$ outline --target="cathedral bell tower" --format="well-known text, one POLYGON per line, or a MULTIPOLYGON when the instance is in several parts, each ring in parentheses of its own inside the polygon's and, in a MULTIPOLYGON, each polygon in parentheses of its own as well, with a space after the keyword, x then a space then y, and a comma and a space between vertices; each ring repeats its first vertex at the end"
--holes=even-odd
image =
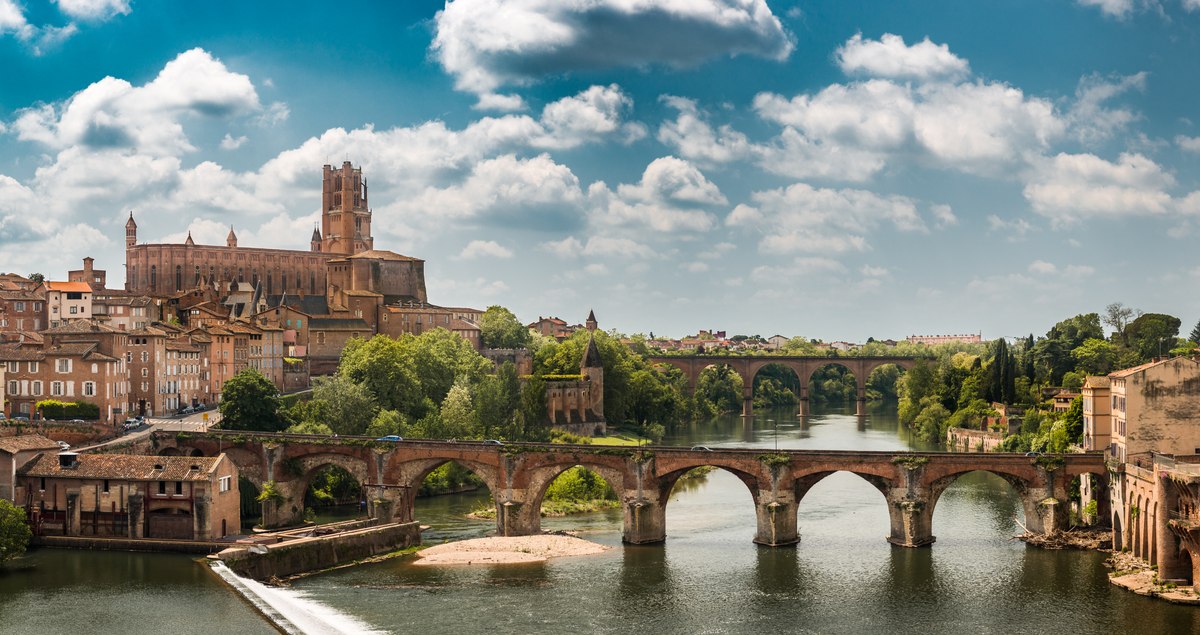
POLYGON ((360 168, 355 168, 346 160, 340 168, 336 169, 326 164, 323 169, 322 216, 320 251, 327 253, 352 255, 373 249, 373 239, 371 235, 371 211, 368 205, 368 191, 360 168))

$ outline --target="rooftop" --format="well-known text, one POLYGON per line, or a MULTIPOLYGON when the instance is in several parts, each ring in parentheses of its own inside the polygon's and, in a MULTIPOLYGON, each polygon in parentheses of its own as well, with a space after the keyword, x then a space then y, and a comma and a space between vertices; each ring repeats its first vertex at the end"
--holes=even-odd
POLYGON ((48 438, 38 434, 26 434, 12 437, 0 437, 0 451, 10 453, 14 453, 25 450, 57 450, 58 447, 56 442, 48 438))
POLYGON ((77 456, 77 464, 72 467, 61 467, 57 453, 44 452, 17 470, 20 475, 36 477, 58 477, 88 479, 115 479, 137 481, 208 481, 218 464, 226 458, 224 454, 217 457, 181 457, 108 454, 81 454, 77 456))

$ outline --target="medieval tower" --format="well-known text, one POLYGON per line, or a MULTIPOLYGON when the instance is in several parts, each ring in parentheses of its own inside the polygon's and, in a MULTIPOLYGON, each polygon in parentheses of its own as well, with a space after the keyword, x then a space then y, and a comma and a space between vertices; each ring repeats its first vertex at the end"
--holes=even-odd
POLYGON ((348 256, 373 249, 373 239, 371 235, 371 211, 368 205, 368 191, 360 168, 355 168, 348 160, 337 170, 326 164, 323 169, 321 242, 315 251, 348 256))

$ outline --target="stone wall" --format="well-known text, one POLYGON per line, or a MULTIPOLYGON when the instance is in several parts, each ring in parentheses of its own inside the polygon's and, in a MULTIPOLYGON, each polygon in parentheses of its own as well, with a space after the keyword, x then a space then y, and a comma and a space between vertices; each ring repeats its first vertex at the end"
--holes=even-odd
POLYGON ((324 536, 307 537, 269 545, 252 545, 233 547, 222 551, 217 555, 229 568, 239 575, 260 580, 279 578, 322 569, 420 544, 420 528, 417 522, 393 523, 324 536), (266 553, 254 553, 251 549, 262 550, 266 553))
POLYGON ((947 431, 947 444, 949 450, 967 452, 993 452, 1002 443, 1004 434, 996 432, 951 427, 947 431))

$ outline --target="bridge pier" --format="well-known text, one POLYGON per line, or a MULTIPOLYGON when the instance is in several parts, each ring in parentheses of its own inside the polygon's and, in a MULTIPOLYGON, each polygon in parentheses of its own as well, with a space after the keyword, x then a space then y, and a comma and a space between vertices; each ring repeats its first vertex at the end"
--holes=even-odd
POLYGON ((891 533, 887 540, 894 545, 911 548, 930 546, 936 539, 932 534, 932 509, 927 496, 914 496, 912 490, 899 492, 895 495, 889 493, 887 497, 890 517, 891 533))
POLYGON ((651 544, 665 541, 665 507, 646 498, 636 496, 624 498, 623 505, 624 514, 623 527, 623 542, 629 544, 651 544))
POLYGON ((414 511, 412 498, 408 493, 409 488, 376 484, 366 486, 365 497, 366 495, 368 516, 381 524, 392 522, 409 522, 413 520, 414 511))
POLYGON ((495 499, 497 514, 496 518, 498 535, 507 537, 516 536, 534 535, 540 533, 540 509, 521 501, 510 498, 503 500, 499 496, 495 499))
POLYGON ((274 488, 283 498, 276 500, 266 500, 262 502, 262 526, 268 528, 273 528, 299 525, 304 522, 304 497, 308 482, 300 479, 285 481, 278 481, 274 483, 274 488))
POLYGON ((797 527, 797 505, 794 499, 794 495, 790 497, 786 495, 777 496, 769 491, 762 491, 756 503, 757 531, 753 542, 760 545, 774 547, 794 545, 799 542, 799 535, 797 527))
POLYGON ((752 386, 744 388, 742 404, 742 417, 753 417, 753 405, 752 386))
POLYGON ((866 404, 867 402, 865 385, 860 384, 857 389, 856 400, 856 415, 860 417, 866 416, 866 404))
POLYGON ((798 410, 797 417, 805 417, 809 415, 809 401, 807 397, 801 397, 798 401, 798 410))

